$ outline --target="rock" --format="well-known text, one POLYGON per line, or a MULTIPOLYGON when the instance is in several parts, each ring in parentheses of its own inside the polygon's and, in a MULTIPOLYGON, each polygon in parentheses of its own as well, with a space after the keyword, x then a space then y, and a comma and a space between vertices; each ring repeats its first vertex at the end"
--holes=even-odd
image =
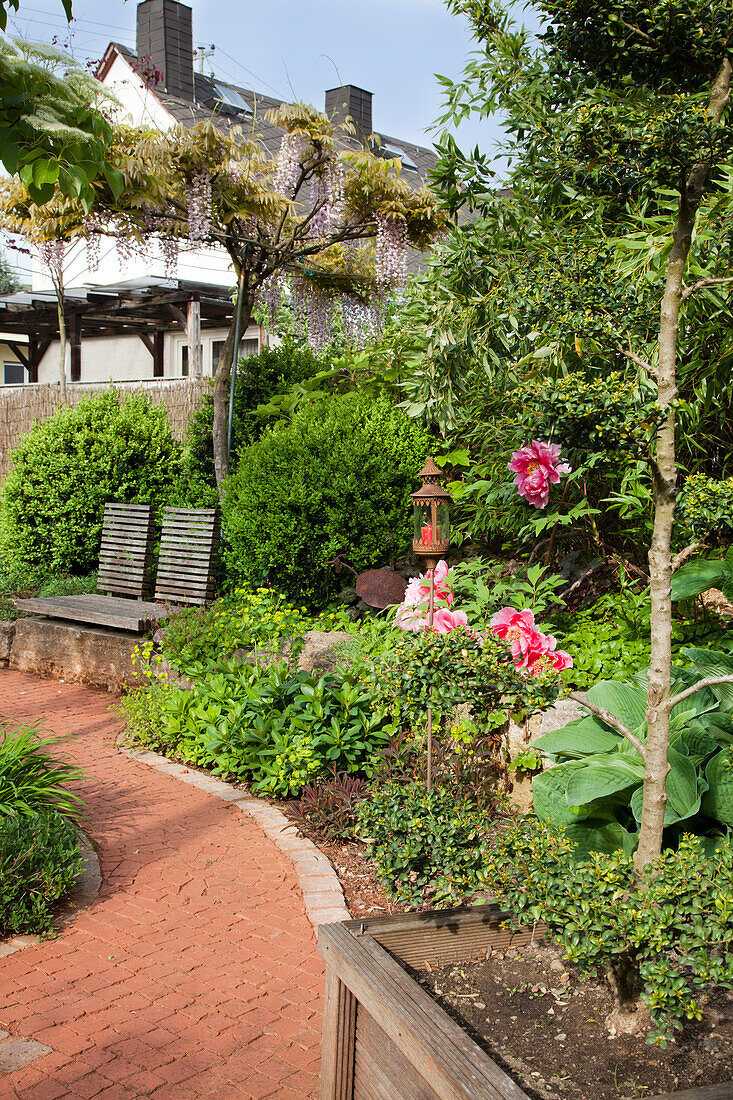
POLYGON ((304 645, 299 657, 297 667, 310 673, 324 673, 333 671, 338 661, 338 657, 334 652, 336 647, 353 640, 350 634, 338 631, 330 632, 311 630, 304 635, 304 645))
POLYGON ((560 972, 564 972, 565 968, 563 962, 559 959, 552 959, 549 964, 549 969, 553 971, 560 972))
POLYGON ((177 688, 184 690, 193 690, 195 683, 177 669, 164 657, 160 662, 155 664, 154 667, 157 673, 164 676, 169 684, 177 688))
POLYGON ((12 620, 0 621, 0 667, 7 667, 9 662, 10 655, 13 637, 15 632, 16 622, 12 620))
POLYGON ((10 668, 62 680, 98 687, 117 693, 126 685, 139 681, 139 674, 132 662, 132 652, 140 640, 137 635, 100 627, 91 627, 34 617, 17 619, 10 651, 10 668))

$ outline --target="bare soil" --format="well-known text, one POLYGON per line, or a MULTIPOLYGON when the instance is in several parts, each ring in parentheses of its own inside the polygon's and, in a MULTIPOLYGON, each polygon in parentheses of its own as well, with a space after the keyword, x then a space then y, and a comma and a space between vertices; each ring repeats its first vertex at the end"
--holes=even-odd
POLYGON ((730 1082, 730 1089, 720 1093, 720 1100, 733 1095, 733 992, 718 991, 704 1003, 703 1021, 689 1023, 664 1050, 647 1043, 644 1035, 611 1037, 604 1022, 613 1005, 604 985, 580 977, 552 946, 535 945, 494 953, 486 960, 412 972, 416 978, 534 1100, 638 1100, 664 1093, 730 1082))

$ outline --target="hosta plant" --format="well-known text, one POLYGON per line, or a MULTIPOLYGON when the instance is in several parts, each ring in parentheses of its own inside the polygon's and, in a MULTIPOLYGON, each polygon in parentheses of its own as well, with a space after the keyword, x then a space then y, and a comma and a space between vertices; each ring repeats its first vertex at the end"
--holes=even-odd
MULTIPOLYGON (((590 851, 610 852, 621 849, 630 854, 636 849, 642 810, 644 763, 637 749, 597 714, 589 714, 535 740, 532 745, 556 765, 533 779, 534 810, 541 819, 564 827, 569 838, 576 843, 576 858, 585 858, 590 851)), ((718 683, 687 696, 673 708, 670 718, 669 770, 664 821, 664 845, 674 847, 683 831, 697 833, 705 850, 713 850, 733 824, 733 686, 718 683)), ((586 695, 589 702, 632 730, 642 746, 646 741, 646 676, 638 675, 633 682, 605 681, 594 685, 586 695)), ((674 695, 692 688, 704 677, 721 676, 733 671, 733 659, 727 654, 691 647, 684 651, 694 670, 675 668, 674 695)))

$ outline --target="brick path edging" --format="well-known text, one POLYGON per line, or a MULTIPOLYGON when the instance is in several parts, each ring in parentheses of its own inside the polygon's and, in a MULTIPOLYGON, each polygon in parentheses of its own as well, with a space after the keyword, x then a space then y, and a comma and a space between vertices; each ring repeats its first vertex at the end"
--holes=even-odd
POLYGON ((276 807, 266 799, 259 798, 190 767, 172 762, 166 757, 148 750, 135 750, 119 739, 116 746, 122 753, 182 782, 186 783, 226 802, 249 815, 283 854, 291 861, 299 882, 307 915, 315 929, 319 925, 352 919, 346 907, 342 888, 330 862, 311 840, 297 834, 296 826, 276 807))

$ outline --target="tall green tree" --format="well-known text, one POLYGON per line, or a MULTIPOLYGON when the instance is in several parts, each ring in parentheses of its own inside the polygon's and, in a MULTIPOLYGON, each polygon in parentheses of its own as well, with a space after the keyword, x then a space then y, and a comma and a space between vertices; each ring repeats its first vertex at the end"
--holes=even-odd
MULTIPOLYGON (((450 138, 443 139, 438 177, 453 213, 467 206, 480 215, 491 230, 480 302, 472 302, 467 314, 482 312, 493 337, 483 345, 501 360, 500 323, 514 310, 511 339, 503 342, 508 359, 565 363, 592 373, 600 364, 633 374, 641 390, 653 390, 651 443, 646 460, 653 491, 654 519, 649 558, 651 602, 651 651, 645 731, 628 729, 608 714, 601 716, 628 739, 645 761, 644 800, 636 867, 639 872, 660 854, 666 798, 670 711, 693 691, 671 695, 671 577, 688 552, 672 557, 672 531, 677 490, 676 413, 681 356, 704 335, 710 312, 725 306, 733 273, 733 216, 730 162, 733 138, 729 121, 732 0, 660 0, 644 6, 633 0, 543 0, 536 7, 546 20, 536 42, 490 0, 448 0, 448 8, 469 18, 479 47, 458 83, 445 80, 448 120, 457 121, 472 112, 503 115, 506 138, 502 152, 511 164, 510 193, 497 197, 492 164, 480 151, 465 155, 450 138)), ((731 681, 728 675, 703 682, 712 685, 731 681)))

